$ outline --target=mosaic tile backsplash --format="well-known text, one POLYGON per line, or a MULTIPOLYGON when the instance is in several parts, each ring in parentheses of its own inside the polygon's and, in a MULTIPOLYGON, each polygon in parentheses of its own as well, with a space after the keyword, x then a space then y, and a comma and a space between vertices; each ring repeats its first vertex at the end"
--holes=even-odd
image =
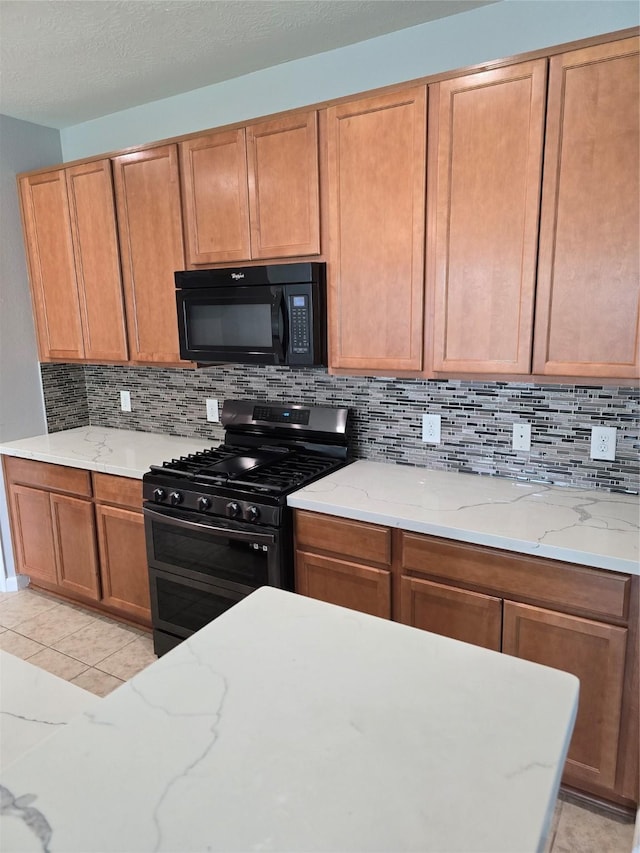
POLYGON ((51 432, 87 424, 203 438, 205 442, 217 443, 224 436, 221 426, 206 421, 205 399, 247 399, 350 407, 353 415, 352 449, 355 457, 395 463, 527 479, 583 487, 638 492, 640 485, 640 391, 635 388, 586 385, 539 385, 524 383, 330 376, 324 369, 303 370, 275 367, 231 366, 194 370, 144 367, 41 365, 49 426, 51 432), (590 431, 593 426, 617 426, 616 462, 590 460, 590 431), (421 414, 426 411, 442 415, 442 441, 437 447, 421 442, 421 414), (530 453, 511 450, 512 423, 525 420, 532 425, 532 444, 530 453), (131 391, 132 413, 120 411, 119 390, 131 391))

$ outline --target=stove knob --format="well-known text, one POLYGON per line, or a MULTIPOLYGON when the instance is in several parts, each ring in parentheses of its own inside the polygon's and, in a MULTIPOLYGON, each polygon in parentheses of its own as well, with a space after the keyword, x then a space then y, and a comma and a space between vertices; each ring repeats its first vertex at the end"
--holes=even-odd
POLYGON ((241 510, 240 506, 237 502, 233 501, 228 504, 226 508, 228 517, 235 518, 241 514, 241 510))
POLYGON ((170 500, 171 504, 175 506, 180 504, 183 500, 183 495, 179 492, 175 491, 170 494, 170 500))
POLYGON ((254 506, 250 506, 247 511, 247 517, 249 521, 255 522, 259 519, 260 515, 260 511, 258 507, 254 506))
POLYGON ((198 498, 197 502, 197 506, 200 511, 205 511, 211 507, 211 501, 207 496, 203 496, 198 498))
POLYGON ((166 496, 165 490, 161 488, 156 488, 153 493, 153 497, 156 502, 160 502, 164 500, 166 496))

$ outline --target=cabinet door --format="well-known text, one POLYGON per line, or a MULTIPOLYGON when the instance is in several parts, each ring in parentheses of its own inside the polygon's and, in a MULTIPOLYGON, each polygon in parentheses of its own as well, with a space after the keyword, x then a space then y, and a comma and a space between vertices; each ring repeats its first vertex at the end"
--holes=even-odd
POLYGON ((549 98, 542 205, 534 359, 534 373, 604 377, 636 377, 640 371, 639 324, 639 183, 639 91, 638 38, 632 38, 559 55, 550 60, 549 98))
POLYGON ((66 169, 66 176, 75 254, 75 266, 80 299, 85 359, 114 360, 125 361, 128 357, 123 297, 110 160, 99 160, 66 169))
POLYGON ((540 608, 504 601, 504 616, 503 652, 572 673, 580 679, 580 696, 576 722, 563 778, 566 783, 581 788, 590 783, 606 788, 614 788, 617 760, 627 630, 595 621, 548 611, 540 608))
POLYGON ((502 619, 502 603, 501 599, 416 578, 402 576, 401 581, 401 621, 406 624, 458 640, 498 651, 501 647, 502 619))
POLYGON ((317 113, 313 111, 282 119, 250 126, 246 130, 251 238, 251 255, 254 259, 299 256, 318 254, 320 250, 318 146, 317 113))
POLYGON ((143 517, 142 513, 114 507, 97 505, 96 509, 100 552, 103 595, 103 603, 128 614, 145 624, 151 624, 149 582, 143 517))
POLYGON ((180 159, 184 188, 184 211, 186 228, 188 262, 194 265, 247 260, 251 257, 250 246, 247 170, 245 132, 242 128, 237 130, 210 134, 180 143, 180 159))
POLYGON ((177 151, 175 144, 116 157, 113 162, 115 187, 128 327, 130 358, 134 361, 157 363, 174 363, 180 360, 178 338, 174 272, 184 269, 184 260, 177 151))
POLYGON ((434 297, 433 370, 487 373, 526 373, 530 371, 545 105, 546 60, 539 60, 445 81, 429 88, 430 165, 429 192, 433 223, 429 233, 427 281, 434 297))
POLYGON ((58 585, 69 593, 96 600, 100 599, 100 593, 93 507, 91 502, 67 496, 50 493, 51 512, 58 565, 58 585))
POLYGON ((327 602, 387 619, 391 618, 390 588, 390 571, 379 569, 299 551, 296 551, 296 591, 304 595, 327 602))
POLYGON ((24 486, 12 485, 10 491, 13 541, 18 573, 28 575, 35 580, 41 580, 55 585, 58 581, 55 553, 55 546, 50 504, 49 493, 24 486))
POLYGON ((79 297, 76 277, 69 207, 64 169, 39 175, 22 177, 19 182, 27 258, 36 322, 40 359, 80 359, 84 354, 79 297))
POLYGON ((426 88, 420 87, 387 95, 328 108, 328 147, 330 246, 329 283, 330 364, 334 368, 417 371, 422 368, 423 338, 424 250, 426 141, 426 88))

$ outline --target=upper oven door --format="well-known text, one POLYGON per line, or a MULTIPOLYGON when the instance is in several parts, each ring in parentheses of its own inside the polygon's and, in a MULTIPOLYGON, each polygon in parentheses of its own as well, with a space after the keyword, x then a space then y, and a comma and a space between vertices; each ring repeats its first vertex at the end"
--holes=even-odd
POLYGON ((244 523, 204 517, 194 518, 192 514, 174 509, 168 510, 145 503, 144 512, 147 555, 150 567, 163 570, 196 581, 213 582, 244 593, 263 585, 285 587, 279 532, 273 528, 267 532, 244 523))
POLYGON ((176 291, 180 348, 180 354, 183 359, 201 362, 225 362, 279 364, 285 364, 288 344, 287 337, 287 303, 284 286, 251 286, 235 285, 230 287, 217 287, 197 289, 180 289, 176 291))

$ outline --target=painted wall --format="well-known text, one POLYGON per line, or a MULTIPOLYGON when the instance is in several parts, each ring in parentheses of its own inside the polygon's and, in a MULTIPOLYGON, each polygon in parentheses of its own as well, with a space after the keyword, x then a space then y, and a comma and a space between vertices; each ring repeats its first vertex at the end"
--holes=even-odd
MULTIPOLYGON (((0 442, 46 433, 46 420, 29 290, 15 179, 16 173, 59 162, 62 155, 59 131, 0 115, 0 442)), ((11 550, 4 483, 0 477, 0 589, 16 589, 16 581, 11 550)))
POLYGON ((61 133, 64 160, 68 161, 257 117, 416 78, 638 25, 640 21, 640 4, 633 0, 504 0, 496 4, 271 68, 221 83, 143 105, 63 129, 61 133))

